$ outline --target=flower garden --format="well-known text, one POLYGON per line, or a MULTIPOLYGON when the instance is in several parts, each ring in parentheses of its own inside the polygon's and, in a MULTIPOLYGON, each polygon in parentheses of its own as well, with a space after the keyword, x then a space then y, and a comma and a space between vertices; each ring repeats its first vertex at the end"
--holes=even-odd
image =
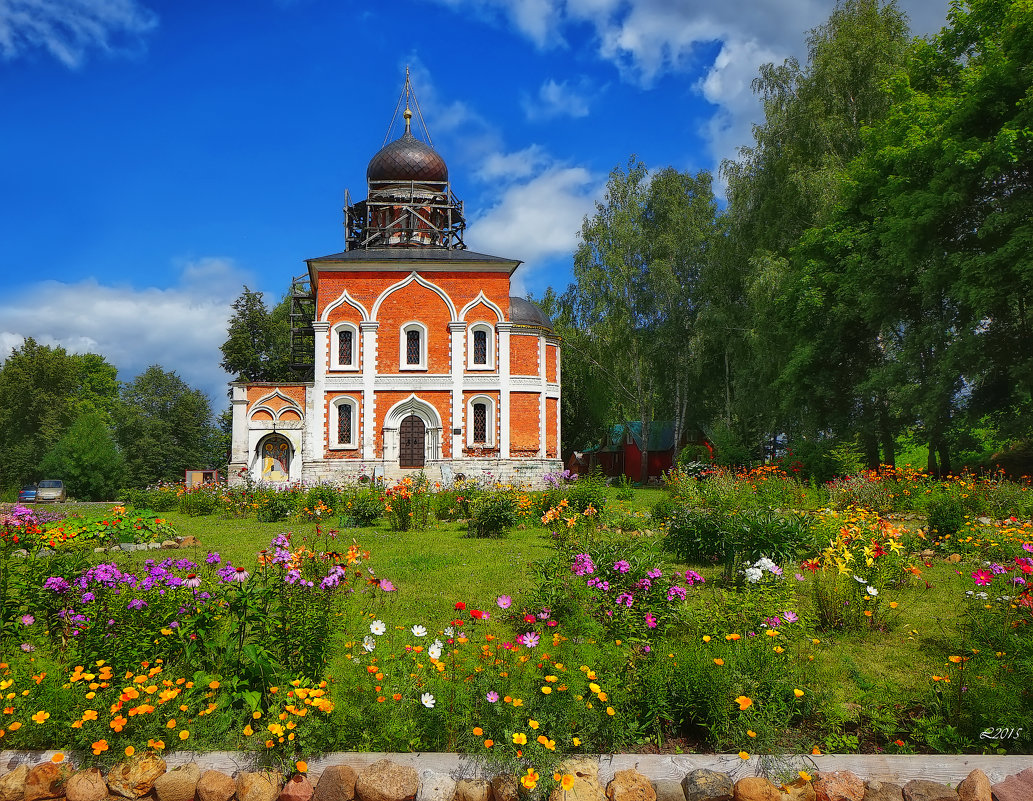
POLYGON ((525 777, 528 791, 554 772, 565 755, 615 752, 840 753, 1029 753, 1033 702, 1033 495, 1026 484, 965 476, 942 483, 912 471, 866 473, 817 487, 802 484, 776 468, 668 477, 662 490, 611 487, 599 476, 556 475, 538 490, 471 482, 441 488, 416 477, 396 486, 160 487, 127 495, 122 506, 58 511, 12 507, 3 512, 0 547, 0 748, 73 750, 81 764, 107 764, 148 751, 239 749, 264 762, 284 764, 329 751, 450 751, 473 754, 525 777))

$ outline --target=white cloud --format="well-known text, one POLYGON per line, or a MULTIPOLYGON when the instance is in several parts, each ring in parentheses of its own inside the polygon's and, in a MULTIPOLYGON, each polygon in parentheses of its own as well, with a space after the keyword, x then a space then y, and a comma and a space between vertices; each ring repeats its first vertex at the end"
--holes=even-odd
POLYGON ((465 242, 475 251, 519 259, 525 262, 524 277, 549 258, 569 255, 577 247, 577 238, 584 217, 593 211, 596 198, 602 195, 603 186, 586 168, 575 166, 551 165, 531 178, 513 183, 504 190, 498 202, 470 223, 465 242))
POLYGON ((157 15, 133 0, 0 0, 0 57, 11 60, 37 49, 43 49, 69 68, 77 68, 84 62, 88 50, 95 49, 110 53, 138 48, 142 37, 157 26, 157 15))
POLYGON ((558 82, 551 78, 541 84, 536 98, 524 97, 522 103, 526 116, 532 120, 542 120, 565 116, 575 118, 586 117, 590 111, 591 90, 588 81, 583 78, 573 87, 568 81, 558 82))
MULTIPOLYGON (((659 76, 672 73, 703 73, 695 86, 716 108, 714 119, 699 123, 708 140, 715 167, 722 158, 734 156, 737 148, 752 143, 751 125, 762 120, 762 106, 751 90, 751 82, 764 62, 780 63, 789 57, 806 60, 806 32, 825 21, 833 8, 829 0, 724 0, 717 2, 698 0, 524 0, 515 4, 501 0, 441 0, 461 12, 470 10, 490 18, 501 18, 541 48, 562 43, 569 27, 589 25, 599 57, 615 66, 624 80, 648 89, 659 76), (711 65, 698 62, 705 47, 720 44, 719 55, 711 65), (537 22, 532 26, 526 16, 537 8, 537 22)), ((937 32, 946 19, 948 0, 901 0, 900 7, 909 15, 915 35, 937 32)))
POLYGON ((510 181, 524 179, 540 171, 551 160, 539 145, 533 144, 522 150, 509 153, 494 152, 487 155, 474 173, 475 177, 483 181, 510 181))
POLYGON ((35 284, 7 299, 0 306, 0 359, 4 359, 29 336, 42 344, 63 347, 71 352, 98 352, 119 369, 119 379, 127 382, 154 363, 177 373, 187 383, 208 393, 216 410, 225 405, 227 374, 220 368, 220 346, 225 339, 232 304, 248 277, 231 259, 206 258, 183 264, 178 285, 165 289, 102 285, 93 279, 72 283, 47 281, 35 284))

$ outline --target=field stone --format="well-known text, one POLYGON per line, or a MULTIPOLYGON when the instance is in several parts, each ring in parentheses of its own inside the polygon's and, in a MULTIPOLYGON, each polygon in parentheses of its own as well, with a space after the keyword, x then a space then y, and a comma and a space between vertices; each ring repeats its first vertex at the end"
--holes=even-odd
POLYGON ((657 801, 685 801, 685 795, 681 782, 668 779, 657 780, 652 783, 654 791, 656 795, 657 801))
POLYGON ((316 785, 313 801, 353 801, 355 794, 355 787, 357 775, 354 769, 348 765, 332 765, 324 769, 316 785))
POLYGON ((425 771, 422 776, 417 796, 417 801, 454 801, 457 793, 457 781, 449 775, 431 771, 425 771))
POLYGON ((957 791, 960 801, 991 801, 992 793, 990 781, 987 775, 981 769, 974 769, 958 786, 957 791))
POLYGON ((734 784, 734 801, 780 801, 780 794, 778 789, 771 781, 764 777, 755 776, 741 778, 734 784))
POLYGON ((412 801, 416 796, 419 786, 418 774, 413 767, 399 765, 389 760, 382 759, 364 768, 357 777, 355 791, 360 801, 412 801))
POLYGON ((515 777, 510 774, 499 774, 491 779, 490 784, 491 784, 493 801, 518 801, 519 795, 519 786, 515 777))
POLYGON ((456 789, 456 801, 492 801, 493 795, 491 783, 485 779, 462 779, 457 782, 456 789))
POLYGON ((275 801, 278 797, 282 781, 282 776, 279 772, 273 771, 249 772, 245 771, 238 774, 236 780, 236 793, 238 801, 275 801))
POLYGON ((734 787, 731 778, 726 774, 706 769, 695 769, 683 778, 682 783, 683 792, 687 801, 733 801, 734 787))
POLYGON ((992 785, 992 791, 994 798, 998 801, 1030 801, 1033 797, 1033 770, 1027 768, 1019 773, 1008 777, 1001 782, 992 785))
POLYGON ((605 794, 608 801, 656 801, 656 794, 648 778, 634 769, 618 770, 606 788, 605 794))
POLYGON ((958 801, 958 795, 956 791, 942 783, 921 779, 915 779, 906 783, 903 788, 904 801, 958 801))
MULTIPOLYGON (((303 775, 299 774, 292 777, 286 784, 281 791, 278 797, 279 801, 310 801, 314 794, 314 788, 308 778, 303 775)), ((165 800, 159 798, 159 801, 165 800)))
POLYGON ((94 767, 75 773, 68 781, 66 787, 66 795, 67 801, 104 801, 108 796, 108 789, 102 771, 94 767))
POLYGON ((801 777, 788 784, 783 785, 781 789, 781 801, 816 801, 816 794, 812 783, 801 777))
POLYGON ((163 759, 153 754, 143 754, 117 764, 111 768, 107 776, 107 783, 110 791, 114 794, 132 799, 142 797, 150 792, 157 778, 166 772, 167 765, 163 759))
POLYGON ((26 778, 24 789, 24 801, 37 801, 41 799, 48 799, 61 798, 65 796, 65 784, 72 772, 66 765, 47 762, 36 766, 30 770, 26 778))
POLYGON ((875 781, 871 781, 866 784, 866 789, 862 801, 903 801, 903 792, 901 786, 893 783, 875 781))
POLYGON ((549 797, 550 801, 601 801, 605 797, 603 788, 599 780, 599 765, 596 759, 583 757, 567 758, 559 765, 558 772, 562 774, 571 774, 574 778, 573 785, 570 790, 563 791, 558 785, 552 790, 549 797))
POLYGON ((228 801, 236 793, 236 783, 233 778, 217 770, 207 770, 201 775, 196 788, 196 794, 198 801, 228 801))
POLYGON ((21 764, 4 775, 0 780, 0 801, 22 801, 24 796, 25 784, 29 771, 28 765, 21 764))
POLYGON ((158 801, 193 801, 200 778, 200 769, 196 763, 191 762, 179 766, 158 777, 154 783, 154 788, 158 801))
POLYGON ((820 774, 814 783, 814 787, 817 801, 862 801, 865 791, 864 782, 852 772, 844 770, 820 774))

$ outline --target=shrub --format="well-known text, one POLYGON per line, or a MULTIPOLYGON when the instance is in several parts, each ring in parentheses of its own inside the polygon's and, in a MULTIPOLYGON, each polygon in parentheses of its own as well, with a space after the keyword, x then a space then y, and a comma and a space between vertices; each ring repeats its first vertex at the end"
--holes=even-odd
POLYGON ((205 516, 210 515, 221 509, 223 505, 220 486, 215 484, 202 484, 191 487, 184 487, 179 499, 179 511, 192 516, 205 516))
POLYGON ((322 515, 331 515, 339 513, 343 510, 342 494, 339 488, 333 484, 316 484, 308 489, 302 505, 309 510, 321 509, 322 515))
POLYGON ((633 482, 626 475, 622 475, 613 480, 613 485, 615 489, 614 495, 618 500, 625 501, 629 501, 633 499, 634 495, 633 482))
POLYGON ((451 521, 462 519, 470 519, 472 515, 471 504, 481 491, 474 480, 461 479, 454 482, 452 486, 434 493, 432 501, 434 514, 437 519, 451 521))
POLYGON ((384 504, 379 490, 371 487, 360 487, 352 496, 348 504, 348 511, 355 524, 359 526, 370 526, 384 514, 384 504))
POLYGON ((517 517, 515 500, 511 492, 503 491, 489 491, 480 494, 471 504, 471 517, 469 527, 470 535, 476 537, 501 537, 507 529, 516 523, 517 517))
POLYGON ((675 498, 665 495, 655 502, 651 508, 650 514, 650 518, 653 523, 658 526, 666 526, 672 518, 679 507, 679 503, 675 498))
POLYGON ((256 519, 260 522, 279 522, 285 520, 294 513, 294 498, 287 494, 273 491, 261 493, 255 502, 256 508, 256 519))
POLYGON ((960 531, 965 522, 965 508, 960 497, 952 492, 936 495, 927 507, 927 520, 930 530, 936 531, 940 538, 953 537, 960 531))
POLYGON ((766 556, 777 562, 795 559, 798 552, 810 539, 810 529, 799 515, 783 515, 768 507, 752 510, 745 510, 738 514, 728 515, 709 510, 698 510, 683 506, 677 509, 669 524, 665 544, 680 560, 693 563, 718 562, 724 566, 726 579, 731 579, 736 566, 746 561, 753 562, 766 556))
POLYGON ((576 481, 569 485, 567 496, 568 503, 570 507, 580 513, 586 511, 590 505, 599 513, 603 510, 607 501, 607 480, 602 471, 598 469, 589 474, 581 475, 576 481))

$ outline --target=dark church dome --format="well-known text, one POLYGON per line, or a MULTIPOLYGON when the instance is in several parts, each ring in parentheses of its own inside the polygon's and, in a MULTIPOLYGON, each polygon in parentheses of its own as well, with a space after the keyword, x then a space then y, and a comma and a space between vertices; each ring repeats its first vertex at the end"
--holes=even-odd
POLYGON ((433 148, 416 138, 408 129, 407 119, 406 131, 401 137, 382 148, 370 161, 367 170, 367 181, 372 182, 393 182, 444 183, 448 181, 448 171, 444 160, 433 148))
POLYGON ((509 314, 510 322, 519 325, 537 327, 552 331, 552 323, 546 314, 535 304, 520 297, 513 296, 509 297, 509 314))

